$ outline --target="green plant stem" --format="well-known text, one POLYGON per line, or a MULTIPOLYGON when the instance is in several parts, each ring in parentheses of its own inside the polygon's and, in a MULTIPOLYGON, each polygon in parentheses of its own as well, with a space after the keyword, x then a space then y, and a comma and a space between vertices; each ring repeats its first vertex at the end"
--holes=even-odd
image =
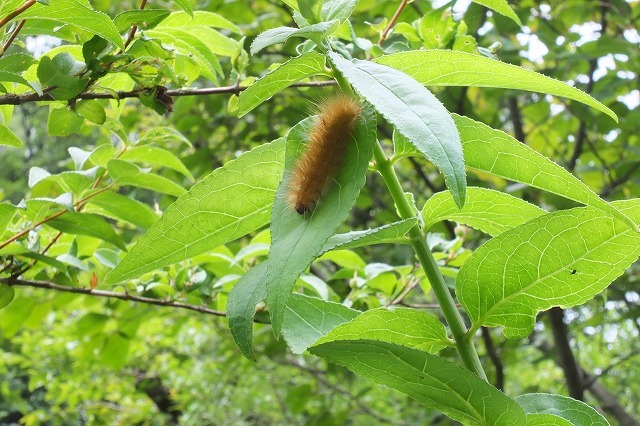
MULTIPOLYGON (((487 381, 486 375, 483 369, 472 341, 466 337, 467 330, 462 317, 439 270, 438 266, 427 244, 419 225, 415 225, 408 233, 411 240, 411 244, 427 276, 447 322, 455 340, 458 351, 466 367, 480 377, 487 381)), ((374 157, 378 170, 391 194, 401 218, 406 220, 415 216, 405 195, 391 162, 387 157, 379 143, 374 147, 374 157)))
MULTIPOLYGON (((437 264, 427 244, 419 225, 415 225, 408 233, 412 246, 431 285, 447 323, 456 342, 456 346, 466 368, 473 372, 482 379, 488 381, 471 338, 467 333, 467 329, 463 319, 455 304, 437 264)), ((415 217, 411 207, 407 199, 393 167, 393 162, 386 156, 379 142, 374 146, 374 158, 378 171, 381 175, 393 199, 401 219, 410 219, 415 217)), ((342 91, 348 94, 353 94, 353 90, 345 78, 339 72, 334 72, 334 77, 342 91)))

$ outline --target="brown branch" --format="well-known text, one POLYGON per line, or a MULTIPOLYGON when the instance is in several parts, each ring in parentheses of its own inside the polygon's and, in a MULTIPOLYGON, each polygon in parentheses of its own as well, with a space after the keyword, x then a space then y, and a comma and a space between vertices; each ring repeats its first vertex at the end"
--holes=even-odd
MULTIPOLYGON (((188 89, 174 89, 166 91, 166 95, 171 97, 190 96, 201 96, 223 94, 239 94, 250 86, 234 86, 188 89)), ((83 92, 76 96, 73 100, 88 99, 113 99, 136 98, 154 88, 142 88, 129 91, 111 92, 83 92)), ((18 105, 31 102, 48 101, 56 100, 48 93, 44 93, 40 95, 36 93, 31 93, 25 95, 7 94, 0 97, 0 105, 18 105)), ((329 81, 323 81, 300 83, 295 83, 289 87, 319 87, 332 86, 336 84, 333 80, 329 81)))
POLYGON ((398 19, 400 14, 409 2, 409 0, 402 0, 401 3, 391 19, 387 26, 383 31, 377 44, 381 46, 386 39, 392 27, 394 26, 398 19))
POLYGON ((504 367, 502 362, 498 354, 495 346, 491 337, 490 330, 489 328, 483 326, 481 329, 483 339, 487 353, 493 364, 495 369, 496 375, 494 386, 503 392, 504 389, 504 367))
MULTIPOLYGON (((127 39, 124 44, 124 49, 120 49, 117 54, 119 54, 123 53, 123 51, 127 49, 127 48, 133 40, 135 36, 138 29, 138 25, 133 25, 131 28, 129 33, 127 39)), ((146 6, 147 0, 141 0, 139 10, 143 10, 146 6)))
POLYGON ((17 25, 3 46, 2 51, 1 53, 0 51, 0 56, 3 56, 7 50, 13 42, 24 25, 26 21, 26 20, 22 19, 17 25))
MULTIPOLYGON (((573 173, 578 159, 582 153, 587 135, 587 123, 581 119, 573 152, 567 164, 567 169, 573 173)), ((592 58, 589 62, 589 70, 587 75, 588 79, 585 91, 588 95, 593 91, 593 87, 595 83, 594 78, 594 74, 597 68, 598 64, 597 58, 592 58)), ((610 4, 605 0, 600 0, 601 18, 600 25, 601 23, 601 34, 605 34, 607 27, 607 14, 610 4)))
POLYGON ((520 142, 525 143, 525 139, 526 135, 523 129, 523 124, 521 112, 519 108, 518 101, 516 96, 509 96, 507 100, 508 104, 510 118, 513 126, 515 138, 520 142))
POLYGON ((50 290, 79 294, 83 294, 91 296, 117 299, 153 305, 170 307, 184 309, 215 316, 225 317, 227 313, 220 311, 214 310, 204 306, 192 305, 176 301, 152 298, 108 291, 66 286, 44 281, 27 280, 6 278, 0 278, 0 283, 11 286, 19 286, 40 288, 50 290))
POLYGON ((558 358, 558 363, 563 370, 569 394, 572 398, 582 401, 584 400, 584 389, 583 382, 577 361, 574 356, 570 346, 569 339, 568 328, 564 320, 564 310, 558 307, 553 307, 548 312, 556 350, 558 358))
POLYGON ((4 18, 0 19, 0 28, 1 28, 14 18, 18 16, 30 7, 34 5, 37 1, 38 0, 28 0, 22 5, 14 11, 10 13, 4 18))

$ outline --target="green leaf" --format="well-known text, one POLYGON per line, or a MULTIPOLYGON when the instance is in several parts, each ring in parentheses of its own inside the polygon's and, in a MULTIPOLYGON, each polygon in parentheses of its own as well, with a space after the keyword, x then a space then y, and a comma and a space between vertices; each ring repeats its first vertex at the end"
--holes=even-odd
POLYGON ((471 0, 476 3, 484 6, 498 13, 511 19, 520 26, 522 26, 522 22, 519 18, 506 0, 471 0))
POLYGON ((12 147, 21 148, 23 147, 23 143, 8 127, 3 124, 0 124, 0 145, 10 146, 12 147))
POLYGON ((103 104, 97 100, 83 100, 75 103, 75 110, 77 114, 86 119, 97 124, 103 124, 106 120, 106 115, 103 104))
POLYGON ((315 23, 320 21, 320 14, 322 6, 323 0, 297 0, 299 10, 301 14, 307 21, 311 23, 315 23))
POLYGON ((284 177, 278 188, 273 208, 271 224, 271 247, 268 258, 267 279, 267 301, 275 335, 279 337, 286 304, 295 283, 300 275, 310 264, 321 250, 324 244, 348 215, 365 181, 365 177, 373 152, 373 145, 376 141, 376 131, 375 116, 371 108, 365 108, 352 136, 352 141, 348 145, 343 163, 334 180, 334 184, 327 190, 311 215, 300 215, 287 203, 286 198, 294 164, 307 142, 307 134, 313 122, 312 118, 304 120, 292 128, 287 138, 287 148, 284 177))
POLYGON ((581 304, 602 291, 640 256, 640 234, 612 216, 594 208, 585 207, 549 213, 501 234, 477 249, 461 268, 456 280, 456 293, 460 302, 471 319, 474 327, 487 326, 504 326, 503 334, 508 337, 526 337, 533 328, 536 314, 555 306, 566 308, 581 304))
POLYGON ((105 191, 89 199, 89 204, 85 211, 103 214, 107 212, 110 217, 120 219, 145 229, 150 228, 159 218, 150 207, 138 201, 111 191, 105 191), (99 207, 99 209, 91 209, 91 205, 99 207))
MULTIPOLYGON (((166 27, 161 24, 155 31, 165 34, 170 37, 179 38, 183 39, 188 42, 192 42, 194 37, 205 47, 207 51, 217 55, 232 57, 236 54, 238 47, 237 42, 209 27, 203 26, 190 26, 177 28, 171 27, 166 27)), ((201 51, 204 53, 204 49, 198 49, 201 51)))
POLYGON ((378 244, 409 243, 409 240, 403 236, 417 223, 417 219, 413 218, 403 220, 371 229, 360 231, 354 231, 342 234, 337 234, 330 237, 322 248, 321 254, 336 249, 350 249, 378 244))
POLYGON ((336 68, 349 82, 357 92, 370 102, 385 118, 433 163, 437 166, 444 175, 447 186, 459 207, 463 206, 465 197, 466 179, 462 149, 458 132, 449 113, 434 95, 410 77, 394 69, 367 61, 355 60, 351 62, 331 51, 329 57, 336 68))
POLYGON ((529 185, 602 210, 623 220, 636 229, 636 224, 613 206, 603 200, 582 182, 566 170, 555 163, 514 138, 499 130, 493 129, 486 125, 464 117, 453 114, 454 120, 460 133, 467 167, 471 169, 490 173, 511 180, 529 185))
POLYGON ((234 286, 229 294, 227 305, 227 317, 230 330, 235 341, 244 356, 250 360, 255 360, 255 356, 252 343, 253 337, 253 319, 255 315, 256 304, 265 299, 267 294, 266 285, 266 280, 267 262, 262 262, 251 269, 242 276, 234 286))
POLYGON ((159 24, 169 16, 171 12, 166 9, 146 9, 144 10, 128 10, 118 14, 114 19, 114 23, 119 32, 123 32, 135 25, 144 30, 148 30, 153 28, 159 24))
POLYGON ((507 194, 494 190, 475 187, 468 187, 466 200, 463 209, 458 209, 449 192, 436 193, 426 202, 422 212, 426 230, 439 221, 450 220, 467 225, 485 232, 491 236, 495 236, 510 229, 523 224, 530 220, 547 213, 538 207, 527 202, 507 194))
POLYGON ((15 291, 14 288, 8 285, 4 284, 0 284, 0 309, 2 309, 10 304, 13 300, 15 295, 15 291))
POLYGON ((30 66, 37 62, 31 55, 19 53, 17 54, 7 55, 0 57, 0 69, 3 71, 13 73, 20 73, 27 70, 30 66))
POLYGON ((4 232, 12 221, 16 214, 18 209, 14 206, 10 204, 6 203, 0 203, 0 237, 2 236, 2 232, 4 232))
POLYGON ((75 256, 66 253, 56 257, 56 261, 57 260, 67 265, 72 266, 80 270, 87 272, 90 270, 88 266, 81 261, 80 259, 75 256))
POLYGON ((105 14, 94 10, 89 7, 89 3, 77 0, 51 0, 48 6, 38 3, 29 8, 18 16, 19 19, 35 20, 42 19, 65 23, 74 26, 78 27, 91 33, 99 35, 118 47, 124 50, 124 45, 118 30, 109 17, 105 14))
POLYGON ((413 309, 403 308, 380 308, 367 311, 349 322, 337 326, 312 345, 315 346, 334 341, 372 340, 381 341, 424 351, 435 354, 442 349, 453 344, 447 337, 445 326, 434 315, 413 309))
POLYGON ((184 143, 190 147, 192 147, 191 143, 185 136, 175 129, 168 127, 155 127, 146 132, 138 141, 138 145, 150 143, 157 145, 164 145, 169 146, 175 143, 176 144, 184 143))
POLYGON ((119 236, 115 232, 111 225, 104 219, 97 215, 85 213, 67 212, 67 213, 47 222, 46 225, 63 232, 78 235, 85 235, 103 240, 112 244, 121 249, 126 251, 126 248, 119 236))
POLYGON ((617 116, 613 111, 584 92, 565 83, 523 68, 479 55, 459 51, 441 50, 423 50, 419 51, 402 52, 376 58, 375 62, 397 68, 415 79, 423 85, 438 86, 467 86, 492 87, 516 89, 549 94, 572 99, 590 106, 608 115, 617 121, 617 116))
POLYGON ((190 0, 173 0, 175 4, 179 6, 183 11, 192 16, 193 12, 190 0))
POLYGON ((525 426, 575 426, 570 422, 557 416, 550 414, 527 414, 525 426))
POLYGON ((326 301, 318 298, 293 293, 287 304, 282 329, 282 335, 294 354, 301 354, 315 342, 337 326, 352 320, 358 316, 360 312, 338 303, 326 301))
POLYGON ((436 356, 417 350, 389 343, 370 340, 357 340, 353 341, 336 341, 312 347, 310 353, 342 366, 374 382, 385 385, 405 393, 427 407, 438 410, 450 418, 465 424, 474 425, 511 426, 525 424, 525 415, 520 407, 514 401, 492 386, 469 371, 436 356))
POLYGON ((251 54, 254 55, 263 49, 272 45, 285 42, 291 37, 303 37, 310 38, 310 37, 322 35, 330 31, 338 21, 334 20, 333 21, 323 22, 307 26, 302 28, 284 27, 273 28, 263 32, 256 37, 252 43, 250 49, 251 54))
POLYGON ((67 266, 63 263, 53 258, 38 253, 29 252, 25 253, 19 253, 21 256, 30 258, 38 261, 39 262, 52 267, 61 272, 66 273, 67 271, 67 266))
POLYGON ((156 29, 144 32, 146 35, 161 40, 163 44, 171 45, 175 47, 179 53, 188 56, 196 62, 201 68, 201 75, 217 84, 216 73, 223 75, 218 59, 202 40, 196 37, 185 30, 175 29, 167 29, 161 30, 156 29))
POLYGON ((267 224, 276 189, 283 169, 284 157, 284 141, 280 139, 272 143, 262 145, 217 169, 195 185, 167 209, 161 219, 157 221, 130 251, 120 264, 105 277, 105 283, 111 284, 139 276, 144 273, 179 262, 205 252, 242 236, 267 224))
POLYGON ((3 70, 0 70, 0 82, 13 82, 21 84, 29 87, 32 88, 33 86, 19 74, 17 73, 11 72, 7 72, 3 70))
POLYGON ((119 158, 124 160, 146 164, 157 167, 167 167, 180 173, 187 177, 192 181, 194 181, 194 177, 181 160, 169 151, 162 148, 151 146, 140 146, 130 148, 123 153, 119 158))
POLYGON ((565 396, 552 394, 538 393, 519 395, 515 399, 518 404, 522 407, 525 413, 538 414, 551 414, 562 418, 570 422, 570 424, 577 426, 609 426, 609 422, 596 410, 583 402, 565 396))
POLYGON ((324 21, 338 20, 342 22, 350 17, 354 10, 359 0, 326 0, 322 3, 321 14, 321 19, 324 21))
POLYGON ((238 113, 238 117, 242 117, 256 107, 287 87, 303 79, 316 75, 326 73, 325 64, 325 57, 317 52, 311 51, 289 60, 257 81, 241 93, 239 98, 238 113))
POLYGON ((48 134, 51 136, 67 136, 74 133, 78 133, 83 122, 83 118, 71 110, 66 107, 61 107, 63 108, 50 109, 47 125, 48 134))
POLYGON ((236 34, 242 34, 242 30, 236 25, 230 21, 216 13, 205 11, 195 11, 191 16, 183 12, 174 12, 160 24, 164 27, 179 27, 177 28, 202 26, 227 29, 236 34))
POLYGON ((178 197, 184 194, 186 191, 183 187, 168 179, 141 169, 137 166, 127 161, 116 159, 112 159, 107 163, 107 167, 109 174, 116 183, 120 185, 129 185, 147 189, 161 193, 178 197))

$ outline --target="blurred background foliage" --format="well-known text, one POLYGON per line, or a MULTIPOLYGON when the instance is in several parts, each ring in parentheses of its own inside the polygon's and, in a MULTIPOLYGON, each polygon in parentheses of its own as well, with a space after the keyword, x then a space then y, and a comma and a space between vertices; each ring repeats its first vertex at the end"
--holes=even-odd
MULTIPOLYGON (((380 424, 449 424, 449 420, 420 406, 399 392, 371 384, 347 371, 308 356, 291 355, 282 341, 275 341, 267 325, 256 325, 256 351, 260 356, 255 364, 243 358, 232 341, 225 319, 190 311, 18 287, 14 301, 0 312, 0 423, 68 425, 72 424, 351 425, 380 424)), ((463 42, 470 49, 480 48, 508 63, 517 64, 579 87, 615 111, 619 124, 581 104, 538 94, 494 89, 457 87, 432 89, 449 110, 500 128, 571 171, 607 200, 640 197, 640 140, 638 3, 621 0, 596 1, 524 0, 512 4, 524 27, 471 2, 459 1, 451 8, 449 3, 419 0, 408 5, 384 46, 389 49, 448 48, 463 42)), ((241 119, 234 117, 234 95, 187 96, 174 98, 173 112, 160 115, 131 98, 117 111, 107 108, 108 119, 116 119, 129 140, 136 140, 149 129, 161 126, 178 130, 192 145, 172 143, 162 146, 178 156, 197 180, 246 150, 284 135, 290 127, 307 116, 330 88, 290 88, 241 119)), ((569 343, 579 365, 633 417, 640 418, 640 320, 639 265, 635 265, 599 296, 580 307, 565 312, 569 343)), ((410 251, 402 246, 393 251, 375 246, 320 258, 311 268, 320 281, 299 282, 302 291, 348 302, 361 310, 389 304, 410 286, 423 285, 401 301, 439 314, 426 284, 415 273, 410 251)), ((88 151, 114 140, 109 128, 85 120, 77 132, 64 136, 48 136, 46 104, 28 103, 16 106, 9 126, 25 143, 24 150, 0 146, 0 197, 15 204, 31 195, 27 177, 34 166, 54 174, 73 169, 69 146, 88 151)), ((209 256, 170 267, 168 272, 142 280, 133 287, 144 296, 177 299, 222 310, 233 281, 266 253, 259 245, 269 241, 262 232, 221 247, 209 256)), ((527 339, 507 341, 497 330, 485 331, 478 345, 486 372, 510 395, 531 392, 568 393, 547 314, 540 316, 534 333, 527 339)), ((215 12, 241 27, 245 50, 260 31, 282 25, 294 25, 289 8, 283 3, 270 1, 194 0, 193 9, 215 12)), ((379 178, 371 174, 344 231, 379 226, 395 219, 394 207, 379 178)), ((221 87, 249 81, 297 54, 297 41, 293 40, 250 58, 242 76, 229 58, 221 58, 221 87)), ((477 231, 449 224, 434 228, 430 237, 447 265, 455 268, 487 237, 477 231)), ((401 180, 420 206, 432 193, 444 190, 444 182, 434 167, 423 160, 405 159, 396 165, 401 180)), ((355 35, 375 43, 398 5, 397 1, 361 0, 350 20, 355 35)), ((572 207, 567 200, 497 178, 468 174, 469 185, 488 184, 550 210, 572 207)), ((92 238, 64 234, 51 249, 50 255, 67 253, 76 244, 78 255, 96 269, 105 268, 90 257, 99 246, 92 238)), ((161 211, 176 198, 143 189, 122 188, 119 192, 161 211)), ((17 52, 68 42, 31 34, 11 46, 17 52)), ((92 6, 112 16, 138 6, 137 2, 97 0, 92 6)), ((126 244, 134 243, 143 230, 117 221, 126 244)), ((157 173, 188 188, 190 178, 165 167, 157 173)), ((86 286, 91 273, 77 269, 74 277, 86 286)), ((605 405, 602 399, 588 392, 585 400, 596 407, 605 405)), ((382 141, 390 146, 391 129, 380 126, 382 141)), ((211 82, 199 77, 189 84, 193 87, 211 87, 211 82)), ((349 31, 340 30, 345 46, 353 48, 349 31)), ((53 229, 40 234, 43 244, 55 237, 53 229)), ((34 278, 51 278, 44 269, 34 270, 34 278)), ((178 10, 170 2, 158 1, 153 5, 178 10)), ((242 37, 226 32, 235 41, 242 37)))

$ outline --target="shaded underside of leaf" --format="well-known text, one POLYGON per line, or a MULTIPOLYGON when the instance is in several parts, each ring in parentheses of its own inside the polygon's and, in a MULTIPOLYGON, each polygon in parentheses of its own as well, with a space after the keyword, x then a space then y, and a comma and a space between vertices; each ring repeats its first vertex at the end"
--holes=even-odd
POLYGON ((273 207, 271 226, 271 235, 272 241, 268 259, 267 284, 267 300, 275 335, 279 336, 284 314, 286 303, 297 279, 319 253, 327 240, 347 217, 365 181, 365 177, 373 152, 373 146, 376 141, 375 115, 371 107, 365 107, 346 150, 345 157, 333 182, 311 213, 300 215, 289 204, 286 199, 294 165, 305 146, 313 120, 308 118, 295 126, 290 132, 287 138, 287 153, 284 177, 278 189, 273 207))
POLYGON ((516 403, 501 392, 469 371, 428 353, 388 343, 369 340, 355 340, 353 341, 336 341, 312 347, 310 352, 331 362, 343 366, 368 379, 401 391, 426 406, 440 411, 452 419, 457 420, 465 424, 501 425, 508 426, 525 424, 525 415, 522 410, 516 403))
POLYGON ((355 60, 350 62, 337 53, 331 52, 328 55, 335 67, 348 81, 358 93, 374 106, 379 113, 383 116, 443 173, 448 188, 451 192, 458 206, 462 207, 465 198, 466 178, 462 148, 459 135, 451 116, 439 100, 418 82, 396 69, 366 61, 355 60))

